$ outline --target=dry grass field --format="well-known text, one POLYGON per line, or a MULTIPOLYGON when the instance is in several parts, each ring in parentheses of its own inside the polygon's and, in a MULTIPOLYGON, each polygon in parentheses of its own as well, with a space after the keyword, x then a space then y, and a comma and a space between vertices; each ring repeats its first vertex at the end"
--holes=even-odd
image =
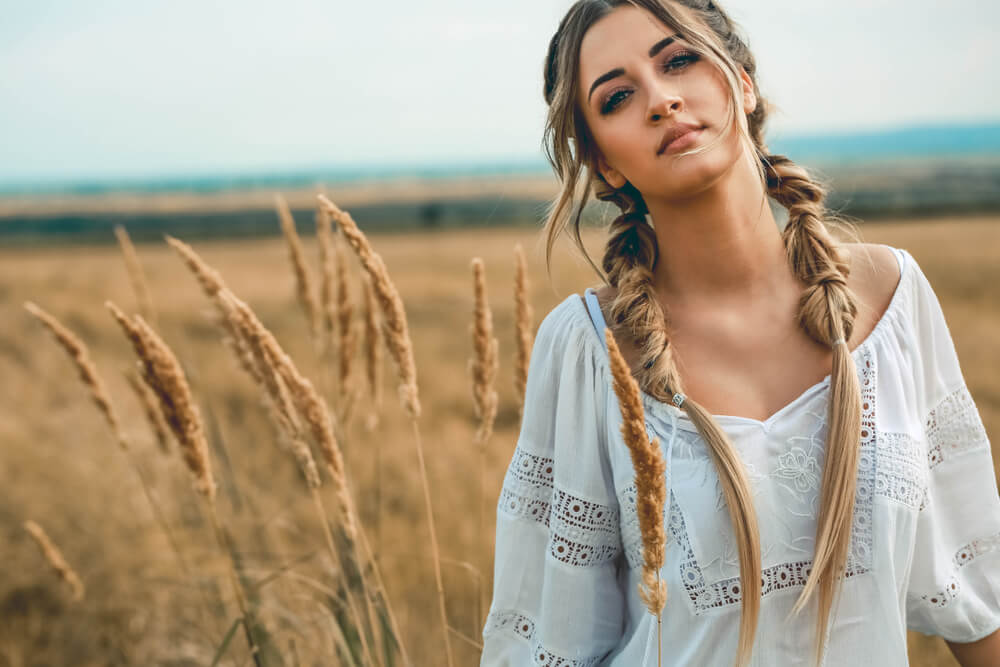
MULTIPOLYGON (((223 556, 176 447, 162 453, 122 372, 136 365, 131 349, 103 304, 109 299, 130 313, 137 309, 120 250, 111 246, 0 252, 0 484, 0 529, 5 565, 0 576, 0 667, 56 665, 209 665, 239 613, 226 577, 230 561, 223 556), (106 381, 134 453, 131 459, 120 450, 65 353, 21 304, 30 299, 81 336, 106 381), (41 524, 86 585, 86 596, 77 603, 45 563, 22 524, 30 518, 41 524), (144 471, 153 502, 144 494, 133 461, 144 471)), ((438 539, 455 665, 479 664, 476 646, 490 592, 495 501, 518 434, 519 418, 514 386, 513 247, 525 246, 536 325, 564 297, 598 281, 586 263, 571 256, 568 243, 557 250, 551 285, 545 275, 543 241, 535 230, 520 228, 370 237, 406 303, 423 412, 419 422, 438 539), (485 452, 485 489, 477 487, 480 453, 472 441, 476 425, 469 372, 473 257, 483 258, 500 355, 499 413, 485 452)), ((276 651, 287 665, 351 664, 336 658, 338 641, 331 620, 337 597, 333 563, 312 501, 292 456, 277 445, 280 438, 256 387, 237 366, 198 284, 169 246, 162 243, 137 248, 156 309, 158 330, 182 362, 205 422, 219 488, 218 513, 233 538, 235 561, 276 651)), ((340 437, 346 468, 364 529, 377 556, 406 647, 417 666, 445 666, 426 514, 411 423, 400 411, 392 360, 384 355, 381 405, 364 398, 340 437), (371 431, 364 422, 372 412, 380 417, 371 431)), ((1000 432, 1000 387, 996 360, 1000 313, 1000 225, 994 216, 863 225, 864 240, 905 248, 919 261, 942 302, 972 395, 994 440, 1000 432)), ((295 280, 283 240, 194 244, 195 249, 257 313, 313 383, 332 398, 335 362, 319 359, 295 295, 295 280)), ((911 662, 919 667, 955 664, 941 640, 910 634, 911 662)), ((236 634, 218 664, 253 665, 244 636, 236 634)), ((363 311, 359 269, 352 260, 350 276, 358 314, 363 311)), ((586 236, 593 257, 600 259, 601 232, 586 236)), ((315 272, 317 239, 304 238, 305 250, 315 272)), ((328 485, 321 492, 328 508, 336 505, 328 485)), ((361 382, 362 353, 357 352, 355 382, 361 382)))

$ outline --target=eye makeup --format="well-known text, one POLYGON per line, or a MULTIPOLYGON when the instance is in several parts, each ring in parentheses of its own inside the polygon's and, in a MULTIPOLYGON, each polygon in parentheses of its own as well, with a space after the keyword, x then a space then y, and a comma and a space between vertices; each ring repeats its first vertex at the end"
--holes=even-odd
MULTIPOLYGON (((667 73, 679 71, 700 60, 700 55, 694 51, 682 48, 674 52, 659 65, 660 70, 667 73)), ((619 87, 612 90, 602 97, 599 114, 604 115, 611 113, 626 99, 631 95, 632 90, 627 87, 619 87)))

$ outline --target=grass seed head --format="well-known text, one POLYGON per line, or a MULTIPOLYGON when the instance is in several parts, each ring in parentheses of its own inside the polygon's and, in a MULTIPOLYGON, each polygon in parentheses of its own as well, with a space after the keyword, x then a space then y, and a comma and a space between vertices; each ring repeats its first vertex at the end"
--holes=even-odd
POLYGON ((380 256, 374 252, 367 238, 361 231, 351 216, 340 209, 323 195, 319 195, 320 204, 329 212, 352 247, 372 281, 383 315, 383 323, 387 347, 396 364, 400 382, 399 389, 400 399, 408 415, 415 420, 421 412, 413 350, 403 303, 380 256))
POLYGON ((643 565, 642 582, 639 588, 640 597, 654 616, 660 613, 666 600, 666 586, 658 574, 664 563, 665 553, 664 506, 666 493, 665 486, 665 464, 658 440, 649 441, 639 387, 620 351, 610 329, 605 328, 605 335, 613 378, 613 384, 619 403, 623 419, 621 430, 625 443, 629 450, 635 473, 635 481, 637 492, 637 511, 643 546, 643 565))

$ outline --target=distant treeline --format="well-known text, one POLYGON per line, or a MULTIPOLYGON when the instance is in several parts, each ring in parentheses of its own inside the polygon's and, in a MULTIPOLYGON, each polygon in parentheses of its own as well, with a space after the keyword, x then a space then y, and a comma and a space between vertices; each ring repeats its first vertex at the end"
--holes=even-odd
MULTIPOLYGON (((816 169, 817 176, 831 189, 827 202, 829 209, 862 220, 972 214, 1000 211, 1000 162, 944 162, 933 160, 921 162, 912 160, 902 163, 816 169)), ((274 209, 209 212, 159 213, 104 213, 0 216, 0 245, 114 242, 113 226, 124 224, 135 241, 160 241, 165 233, 188 239, 265 237, 281 234, 274 209)), ((431 199, 420 201, 357 205, 350 208, 351 214, 366 231, 408 231, 428 229, 542 224, 549 202, 509 194, 471 199, 431 199)), ((595 224, 611 215, 606 204, 594 202, 585 211, 586 224, 595 224)), ((301 233, 308 235, 314 230, 313 210, 294 210, 301 233)))

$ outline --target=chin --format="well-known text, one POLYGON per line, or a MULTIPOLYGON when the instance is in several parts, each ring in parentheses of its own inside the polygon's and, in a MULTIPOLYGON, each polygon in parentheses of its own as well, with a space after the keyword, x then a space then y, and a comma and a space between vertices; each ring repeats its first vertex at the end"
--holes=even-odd
POLYGON ((646 189, 639 187, 640 192, 648 192, 654 197, 670 200, 682 200, 691 198, 710 188, 731 170, 737 161, 736 156, 727 156, 723 152, 715 150, 698 155, 685 156, 670 161, 653 175, 646 184, 646 189))

